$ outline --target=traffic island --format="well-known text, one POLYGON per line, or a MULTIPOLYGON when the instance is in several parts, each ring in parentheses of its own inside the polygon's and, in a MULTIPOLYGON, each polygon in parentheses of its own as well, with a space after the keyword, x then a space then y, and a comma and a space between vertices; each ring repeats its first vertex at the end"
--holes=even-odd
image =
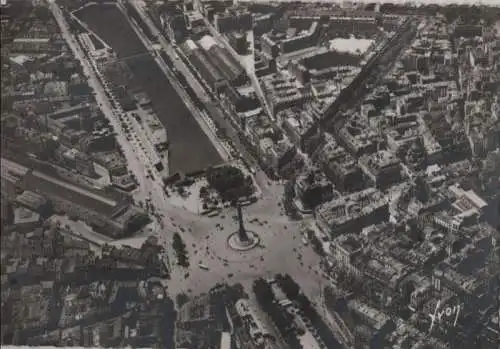
POLYGON ((245 231, 244 235, 241 234, 241 231, 237 231, 228 236, 227 243, 230 248, 236 251, 248 251, 260 245, 260 239, 258 235, 254 232, 250 231, 245 231))

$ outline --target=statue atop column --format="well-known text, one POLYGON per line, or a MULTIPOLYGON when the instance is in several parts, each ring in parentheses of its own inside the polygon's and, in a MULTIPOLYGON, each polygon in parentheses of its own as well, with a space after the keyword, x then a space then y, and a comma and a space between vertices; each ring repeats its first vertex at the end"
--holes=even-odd
POLYGON ((244 226, 242 210, 241 205, 242 204, 236 203, 237 207, 238 214, 239 228, 238 235, 241 242, 244 243, 249 241, 249 238, 246 230, 244 226))
POLYGON ((254 232, 246 229, 244 225, 243 217, 242 208, 241 204, 236 201, 231 202, 235 208, 236 206, 238 217, 238 230, 232 233, 228 238, 228 245, 233 249, 240 252, 249 250, 254 248, 260 244, 260 239, 258 235, 254 232))

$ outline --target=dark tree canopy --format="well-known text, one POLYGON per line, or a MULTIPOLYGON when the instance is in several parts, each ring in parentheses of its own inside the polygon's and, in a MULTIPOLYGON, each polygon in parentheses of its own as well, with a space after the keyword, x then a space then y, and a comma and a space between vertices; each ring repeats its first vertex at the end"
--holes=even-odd
POLYGON ((138 214, 129 221, 126 227, 126 232, 129 233, 133 233, 137 231, 146 225, 150 222, 150 219, 148 215, 144 213, 140 213, 142 214, 138 214))
POLYGON ((189 302, 189 296, 188 296, 184 293, 180 293, 176 295, 176 301, 178 308, 180 308, 185 304, 189 302))
POLYGON ((251 178, 245 176, 241 170, 232 166, 221 166, 223 167, 211 168, 207 171, 206 177, 210 186, 217 191, 223 200, 228 201, 235 201, 243 197, 251 195, 253 192, 253 187, 251 178))
POLYGON ((293 325, 293 319, 291 315, 280 307, 270 286, 264 279, 257 279, 253 285, 253 290, 259 304, 269 316, 280 333, 281 336, 287 344, 287 347, 291 349, 303 349, 303 348, 295 332, 296 329, 293 325))
POLYGON ((189 261, 185 243, 183 241, 179 233, 176 232, 173 236, 173 240, 172 245, 177 255, 178 265, 182 266, 183 267, 188 267, 189 265, 189 261))
POLYGON ((39 6, 34 9, 34 14, 36 18, 44 22, 47 22, 54 18, 53 17, 51 12, 47 7, 41 6, 39 6))
POLYGON ((275 278, 277 283, 287 296, 291 300, 295 302, 300 310, 303 312, 304 316, 310 320, 313 326, 317 331, 319 336, 328 348, 335 348, 340 346, 329 327, 325 322, 307 297, 301 292, 300 287, 290 275, 286 274, 284 275, 277 275, 275 278))

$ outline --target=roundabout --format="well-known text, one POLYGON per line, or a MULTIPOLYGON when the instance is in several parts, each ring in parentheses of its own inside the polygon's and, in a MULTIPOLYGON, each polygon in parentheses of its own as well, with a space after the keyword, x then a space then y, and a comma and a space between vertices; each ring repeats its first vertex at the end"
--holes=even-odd
POLYGON ((307 295, 312 299, 318 298, 322 277, 318 267, 318 255, 308 246, 301 244, 301 223, 289 220, 286 216, 281 217, 271 212, 280 196, 267 198, 249 206, 228 208, 215 218, 202 216, 195 219, 191 213, 183 210, 175 210, 175 229, 183 228, 186 232, 183 234, 191 261, 190 267, 186 268, 174 266, 168 288, 169 294, 188 293, 194 292, 197 294, 209 291, 214 282, 242 283, 250 288, 252 280, 259 277, 269 278, 278 273, 292 275, 299 281, 307 295))
POLYGON ((244 237, 242 237, 241 231, 233 232, 227 239, 227 246, 233 250, 242 252, 251 250, 260 245, 260 238, 255 232, 251 231, 245 230, 244 237))
POLYGON ((242 252, 244 251, 248 251, 260 245, 260 239, 258 235, 254 232, 246 229, 244 225, 241 205, 237 205, 238 220, 239 226, 238 230, 230 235, 227 239, 227 245, 233 250, 242 252))

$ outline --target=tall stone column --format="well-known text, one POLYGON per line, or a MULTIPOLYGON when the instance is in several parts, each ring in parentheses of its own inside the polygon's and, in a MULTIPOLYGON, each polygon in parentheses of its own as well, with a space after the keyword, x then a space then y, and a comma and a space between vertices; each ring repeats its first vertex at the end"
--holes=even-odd
POLYGON ((243 219, 242 209, 240 204, 238 202, 237 205, 238 216, 239 226, 239 230, 238 232, 239 238, 241 242, 246 242, 249 240, 248 235, 244 226, 243 219))

